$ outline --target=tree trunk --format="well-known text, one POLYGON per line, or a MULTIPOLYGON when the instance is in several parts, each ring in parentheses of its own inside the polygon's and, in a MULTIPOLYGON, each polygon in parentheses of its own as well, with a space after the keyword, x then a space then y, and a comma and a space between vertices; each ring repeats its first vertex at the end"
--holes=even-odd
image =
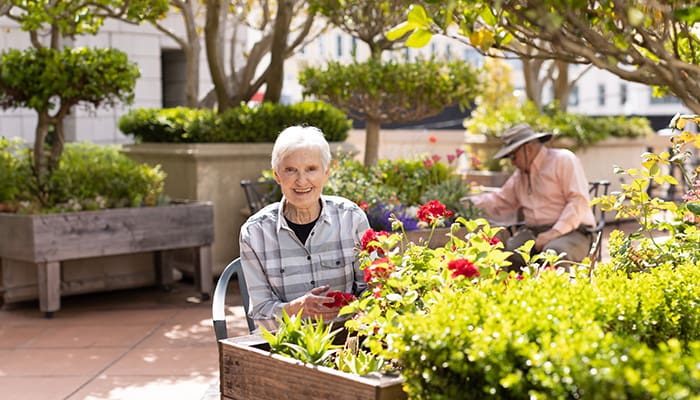
POLYGON ((192 108, 198 107, 199 97, 199 80, 200 68, 201 40, 197 30, 196 21, 191 8, 187 8, 181 11, 184 13, 188 47, 183 48, 185 55, 186 82, 185 85, 185 98, 186 106, 192 108))
POLYGON ((557 60, 556 62, 557 75, 553 82, 554 88, 553 87, 554 100, 558 102, 558 106, 561 112, 566 112, 568 108, 568 100, 572 85, 569 81, 569 65, 566 61, 557 60))
POLYGON ((542 63, 535 60, 525 58, 521 58, 522 64, 526 95, 527 99, 533 102, 539 110, 542 108, 542 86, 539 77, 542 63))
POLYGON ((376 119, 368 118, 366 121, 366 138, 365 149, 364 164, 367 166, 373 166, 377 164, 378 160, 379 137, 381 125, 380 127, 380 121, 376 119))
POLYGON ((219 49, 219 34, 220 20, 222 8, 227 3, 220 0, 207 0, 205 30, 205 45, 208 64, 218 104, 218 112, 221 113, 232 106, 229 97, 226 75, 223 67, 222 58, 219 49))
POLYGON ((37 125, 35 131, 35 139, 33 151, 35 173, 37 177, 41 177, 45 168, 44 146, 50 125, 50 118, 47 112, 39 112, 38 115, 37 125))
POLYGON ((294 2, 290 0, 279 0, 274 25, 274 31, 272 39, 272 44, 270 52, 270 63, 267 69, 266 78, 266 90, 264 100, 276 103, 280 101, 284 79, 284 68, 285 54, 287 51, 287 43, 292 15, 294 2))

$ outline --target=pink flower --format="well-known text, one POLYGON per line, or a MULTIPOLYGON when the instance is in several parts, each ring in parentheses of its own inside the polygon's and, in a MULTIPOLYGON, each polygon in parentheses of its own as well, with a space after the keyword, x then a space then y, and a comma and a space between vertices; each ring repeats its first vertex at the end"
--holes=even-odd
POLYGON ((329 307, 342 307, 347 305, 355 299, 354 295, 350 293, 340 292, 326 292, 326 296, 335 299, 331 302, 323 303, 324 306, 329 307))
POLYGON ((489 237, 485 235, 482 235, 482 238, 490 244, 493 245, 495 245, 501 242, 502 241, 498 238, 494 236, 495 237, 489 237))
POLYGON ((467 278, 474 278, 480 276, 479 270, 471 261, 464 259, 459 259, 448 262, 448 269, 452 271, 452 278, 456 278, 460 276, 463 276, 467 278))
POLYGON ((436 163, 440 161, 441 157, 438 155, 436 154, 431 157, 431 158, 434 163, 436 163))
POLYGON ((383 236, 385 237, 389 236, 389 232, 383 231, 376 232, 371 228, 366 230, 361 239, 362 249, 364 251, 371 252, 377 250, 380 254, 384 254, 383 253, 382 249, 376 246, 369 245, 369 243, 373 241, 377 241, 379 237, 383 236))
POLYGON ((448 163, 452 163, 455 159, 457 157, 453 156, 455 155, 449 154, 447 156, 448 163))
POLYGON ((431 168, 433 163, 432 162, 430 159, 425 159, 424 161, 423 159, 424 166, 427 168, 431 168))
POLYGON ((364 271, 364 281, 369 284, 378 280, 384 280, 388 279, 388 278, 395 267, 388 258, 384 257, 379 259, 374 260, 371 265, 367 266, 364 271))
POLYGON ((448 218, 453 215, 452 211, 447 210, 444 204, 437 200, 432 200, 427 203, 421 206, 417 213, 417 217, 419 221, 430 223, 442 217, 448 218))
POLYGON ((457 148, 456 151, 456 157, 460 157, 461 155, 465 153, 465 151, 460 148, 457 148))

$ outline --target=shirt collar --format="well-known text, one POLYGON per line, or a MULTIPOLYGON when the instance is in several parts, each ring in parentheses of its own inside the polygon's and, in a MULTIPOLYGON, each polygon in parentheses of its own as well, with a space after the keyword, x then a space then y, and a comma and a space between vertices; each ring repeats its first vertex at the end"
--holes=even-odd
MULTIPOLYGON (((277 224, 276 228, 278 232, 283 228, 291 229, 288 224, 283 214, 284 205, 285 205, 287 201, 285 197, 283 196, 280 202, 277 212, 277 224)), ((331 223, 331 218, 328 210, 326 206, 326 199, 324 195, 321 195, 321 211, 318 220, 327 223, 331 223)))

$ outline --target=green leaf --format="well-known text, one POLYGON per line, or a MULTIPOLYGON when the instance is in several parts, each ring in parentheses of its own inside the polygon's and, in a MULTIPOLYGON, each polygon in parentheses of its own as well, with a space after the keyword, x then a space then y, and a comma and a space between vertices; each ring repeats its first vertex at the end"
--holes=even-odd
POLYGON ((428 31, 424 30, 416 30, 407 38, 406 45, 409 47, 420 48, 425 46, 429 43, 432 38, 432 34, 428 31))
POLYGON ((689 202, 686 206, 687 206, 688 210, 692 212, 692 213, 696 215, 700 215, 700 203, 689 202))
POLYGON ((402 23, 393 28, 386 33, 387 39, 393 41, 399 39, 405 35, 412 30, 417 29, 415 25, 408 22, 402 22, 402 23))
POLYGON ((422 6, 418 5, 410 5, 407 19, 409 23, 414 25, 417 27, 427 27, 430 23, 430 19, 427 14, 425 10, 422 6))

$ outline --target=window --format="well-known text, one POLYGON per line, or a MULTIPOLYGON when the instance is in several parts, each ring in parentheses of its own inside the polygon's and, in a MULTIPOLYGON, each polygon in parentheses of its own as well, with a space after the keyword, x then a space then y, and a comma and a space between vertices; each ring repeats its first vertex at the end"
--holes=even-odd
POLYGON ((435 42, 432 42, 430 48, 431 56, 435 56, 437 53, 437 46, 435 42))
POLYGON ((627 92, 627 86, 625 83, 621 83, 620 86, 620 103, 621 105, 625 105, 627 102, 628 93, 627 92))
POLYGON ((410 61, 411 59, 411 49, 408 47, 406 47, 404 48, 405 56, 406 61, 410 61))
POLYGON ((601 106, 605 106, 606 102, 606 94, 605 85, 603 84, 599 84, 598 87, 598 105, 601 106))
POLYGON ((447 60, 451 60, 452 58, 452 52, 451 45, 448 44, 446 47, 445 51, 447 60))
POLYGON ((357 51, 357 38, 353 36, 351 42, 351 49, 353 57, 356 55, 357 51))
POLYGON ((336 39, 337 45, 337 57, 340 58, 342 57, 343 53, 343 39, 341 35, 337 35, 336 39))
POLYGON ((568 100, 568 104, 571 106, 578 106, 579 104, 579 90, 578 86, 574 86, 571 90, 569 94, 568 100))
POLYGON ((186 80, 185 57, 183 50, 162 50, 161 55, 161 69, 162 107, 168 108, 169 107, 183 106, 186 104, 185 93, 186 80))

